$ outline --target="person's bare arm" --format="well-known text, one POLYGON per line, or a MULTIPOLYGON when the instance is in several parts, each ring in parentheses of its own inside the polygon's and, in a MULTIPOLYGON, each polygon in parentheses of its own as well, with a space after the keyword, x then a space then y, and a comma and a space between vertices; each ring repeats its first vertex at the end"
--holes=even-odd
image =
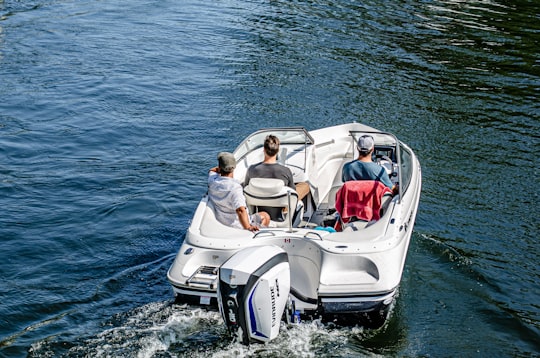
POLYGON ((238 208, 237 207, 236 212, 237 214, 240 222, 243 228, 252 231, 258 231, 260 227, 253 225, 250 224, 250 221, 246 207, 242 206, 238 208))

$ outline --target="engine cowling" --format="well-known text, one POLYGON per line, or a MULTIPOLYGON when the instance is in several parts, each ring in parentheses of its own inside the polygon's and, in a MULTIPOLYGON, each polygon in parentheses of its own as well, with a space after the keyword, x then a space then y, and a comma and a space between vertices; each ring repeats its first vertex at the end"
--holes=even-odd
POLYGON ((275 338, 279 333, 280 321, 287 303, 290 289, 290 271, 287 253, 282 249, 276 246, 257 246, 241 250, 232 256, 219 268, 218 301, 221 314, 229 331, 245 344, 255 341, 266 342, 275 338))

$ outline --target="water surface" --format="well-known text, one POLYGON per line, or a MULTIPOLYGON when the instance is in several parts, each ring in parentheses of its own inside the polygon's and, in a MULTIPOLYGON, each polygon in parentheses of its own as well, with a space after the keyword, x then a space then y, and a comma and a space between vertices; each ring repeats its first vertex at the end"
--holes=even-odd
POLYGON ((85 0, 26 1, 0 0, 0 221, 0 293, 0 353, 4 356, 210 356, 214 357, 351 356, 535 356, 540 353, 539 224, 536 214, 540 115, 539 6, 535 1, 238 1, 99 1, 85 0), (199 198, 205 193, 206 173, 220 150, 233 150, 243 137, 261 127, 302 125, 309 129, 356 121, 394 133, 415 150, 422 164, 424 180, 421 202, 399 295, 388 325, 375 332, 358 327, 339 328, 308 321, 284 330, 275 343, 246 347, 230 342, 217 312, 175 304, 165 275, 181 242, 199 198))

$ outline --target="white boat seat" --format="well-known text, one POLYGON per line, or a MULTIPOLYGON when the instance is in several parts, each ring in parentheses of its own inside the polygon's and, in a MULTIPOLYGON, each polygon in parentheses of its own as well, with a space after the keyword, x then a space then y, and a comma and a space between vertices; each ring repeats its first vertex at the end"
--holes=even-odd
POLYGON ((290 219, 302 218, 302 213, 296 213, 304 207, 299 205, 298 195, 294 189, 287 187, 281 179, 267 178, 251 178, 248 185, 243 189, 250 212, 266 211, 270 214, 271 218, 276 224, 279 227, 288 225, 289 213, 293 213, 294 217, 290 219), (287 208, 286 213, 282 216, 282 208, 287 208))
POLYGON ((393 197, 392 193, 385 193, 383 196, 381 204, 380 215, 381 217, 385 215, 388 210, 388 208, 393 198, 393 197))
POLYGON ((282 194, 287 193, 283 190, 285 186, 283 180, 279 179, 271 178, 251 178, 248 185, 244 188, 244 192, 249 194, 251 196, 255 197, 268 198, 280 196, 282 194))
POLYGON ((362 220, 359 220, 355 221, 351 221, 347 223, 341 223, 342 229, 343 232, 352 231, 356 231, 361 230, 365 228, 370 224, 375 222, 377 221, 370 221, 370 222, 362 220))
MULTIPOLYGON (((215 215, 215 209, 212 203, 208 201, 201 221, 200 230, 201 235, 203 236, 215 238, 223 238, 238 237, 241 230, 237 228, 225 225, 218 221, 215 215)), ((246 234, 250 232, 246 230, 246 234)))

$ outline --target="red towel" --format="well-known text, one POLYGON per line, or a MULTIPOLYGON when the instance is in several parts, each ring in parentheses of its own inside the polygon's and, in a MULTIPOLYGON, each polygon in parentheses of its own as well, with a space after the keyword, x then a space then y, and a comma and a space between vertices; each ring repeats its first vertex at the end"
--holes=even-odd
POLYGON ((337 231, 341 231, 341 222, 348 223, 353 216, 361 220, 368 221, 380 219, 380 211, 382 203, 382 198, 384 194, 389 193, 393 191, 379 181, 363 180, 345 182, 336 194, 336 209, 342 219, 336 221, 335 228, 337 231))

